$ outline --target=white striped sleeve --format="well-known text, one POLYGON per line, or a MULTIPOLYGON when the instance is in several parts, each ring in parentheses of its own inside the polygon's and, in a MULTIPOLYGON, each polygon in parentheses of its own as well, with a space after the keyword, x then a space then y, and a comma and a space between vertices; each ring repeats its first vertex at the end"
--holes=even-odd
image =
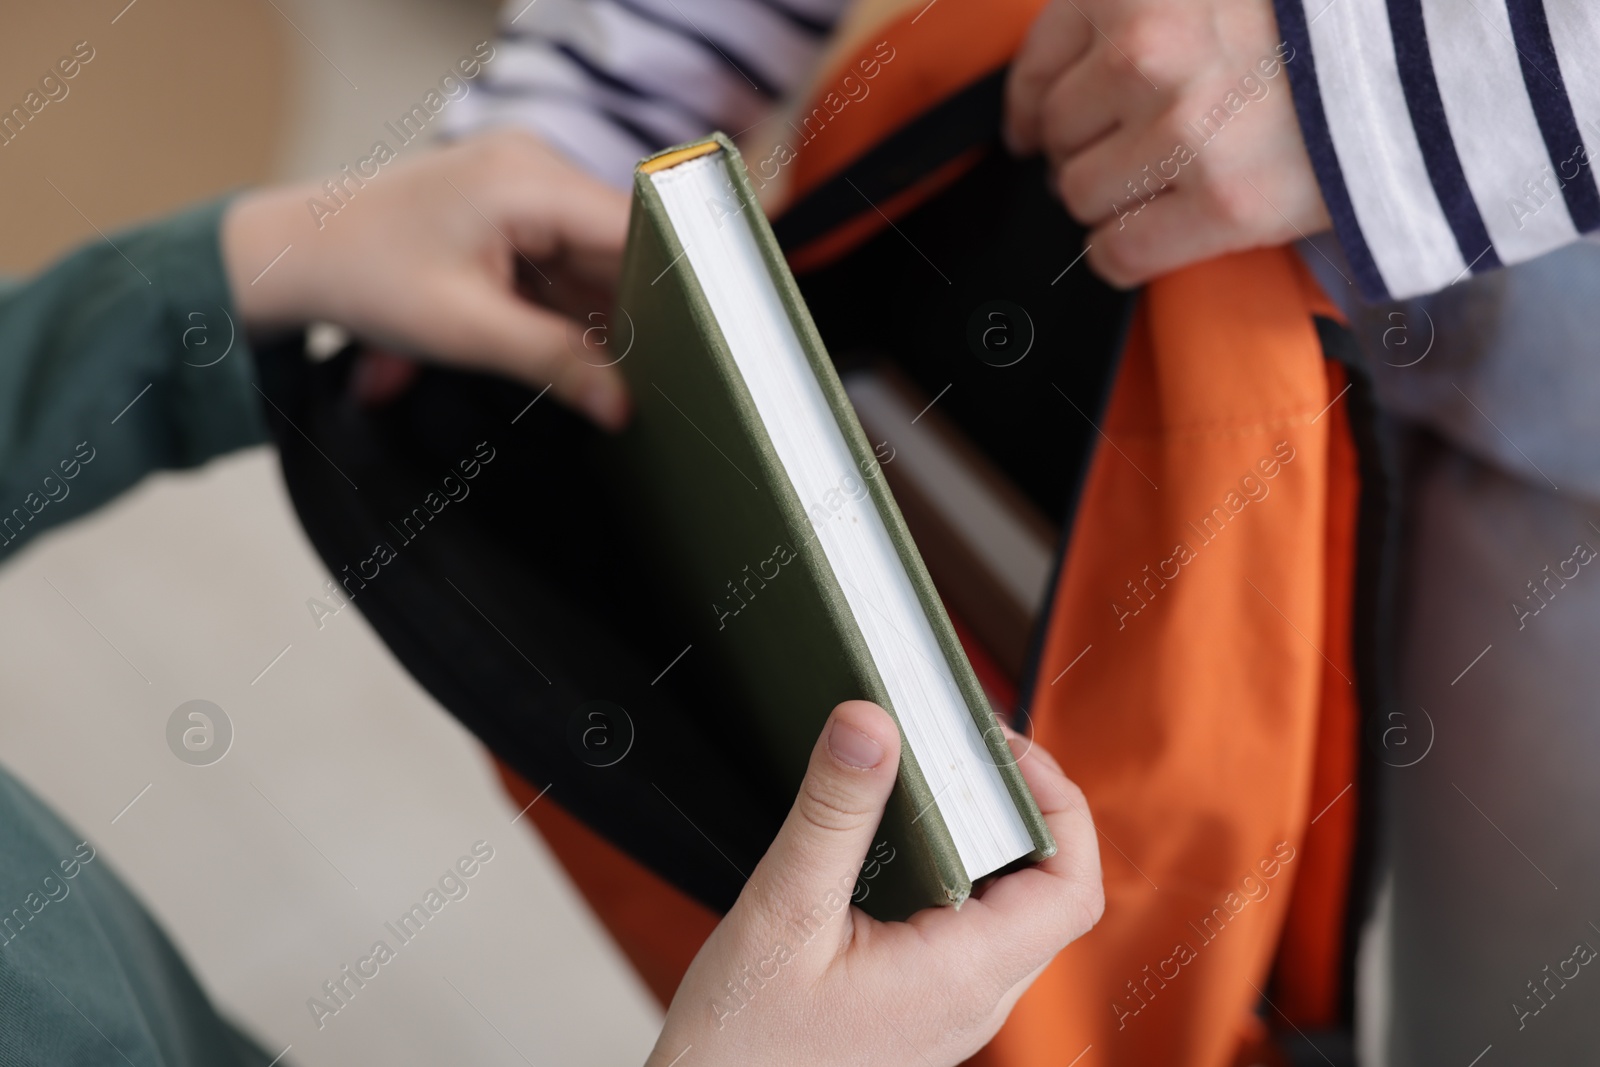
POLYGON ((1584 3, 1549 4, 1547 13, 1551 38, 1559 69, 1567 88, 1579 131, 1589 157, 1600 151, 1600 64, 1594 60, 1600 41, 1600 7, 1584 3))
POLYGON ((537 0, 511 0, 504 8, 494 61, 450 117, 448 130, 453 136, 497 125, 520 125, 536 133, 587 170, 614 185, 626 186, 639 157, 721 127, 732 135, 762 120, 781 96, 796 89, 809 74, 846 0, 537 0))
POLYGON ((1366 298, 1409 297, 1443 288, 1467 276, 1540 255, 1600 228, 1600 192, 1589 153, 1600 145, 1600 72, 1589 59, 1600 46, 1600 17, 1585 0, 1276 0, 1280 29, 1293 52, 1287 64, 1302 132, 1336 231, 1366 298))

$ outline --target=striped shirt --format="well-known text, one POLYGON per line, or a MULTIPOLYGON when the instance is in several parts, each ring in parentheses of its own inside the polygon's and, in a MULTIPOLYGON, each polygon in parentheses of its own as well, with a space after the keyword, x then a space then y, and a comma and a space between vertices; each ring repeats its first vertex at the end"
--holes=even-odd
MULTIPOLYGON (((1535 257, 1600 228, 1600 191, 1590 153, 1600 150, 1600 63, 1588 61, 1600 39, 1600 4, 1592 0, 1275 0, 1299 121, 1338 238, 1363 296, 1373 301, 1435 292, 1471 275, 1535 257)), ((527 127, 599 178, 624 187, 639 157, 719 128, 735 135, 767 118, 777 101, 804 84, 846 0, 512 0, 501 15, 496 60, 448 118, 452 134, 505 123, 527 127)))
POLYGON ((734 136, 766 118, 779 100, 804 84, 847 0, 534 0, 510 0, 501 14, 495 61, 487 66, 474 92, 462 99, 450 116, 449 133, 460 134, 484 127, 510 124, 528 128, 597 177, 620 187, 627 185, 639 157, 719 128, 734 136))
POLYGON ((1536 257, 1600 228, 1600 195, 1591 155, 1600 149, 1600 64, 1593 59, 1600 40, 1600 7, 1591 0, 1275 0, 1281 32, 1295 54, 1288 67, 1301 128, 1339 240, 1365 298, 1404 297, 1440 290, 1470 275, 1536 257))

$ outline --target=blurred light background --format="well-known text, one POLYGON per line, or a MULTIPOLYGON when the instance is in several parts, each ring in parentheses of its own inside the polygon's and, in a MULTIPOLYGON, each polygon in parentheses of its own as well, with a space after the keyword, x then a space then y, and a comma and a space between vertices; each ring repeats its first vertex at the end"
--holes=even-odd
MULTIPOLYGON (((262 447, 188 474, 156 476, 109 507, 0 561, 0 760, 86 835, 159 917, 223 1009, 295 1064, 640 1064, 652 1043, 660 1015, 548 854, 493 781, 483 750, 399 668, 357 612, 343 612, 316 631, 305 605, 327 576, 293 518, 273 454, 262 447), (403 952, 319 1030, 305 1002, 372 945, 477 840, 491 843, 496 856, 403 952), (205 768, 179 762, 164 739, 168 715, 189 699, 211 700, 229 715, 236 734, 227 757, 205 768)), ((385 121, 397 116, 492 31, 493 3, 414 0, 89 0, 32 7, 0 36, 0 102, 9 110, 74 43, 87 39, 96 56, 0 156, 0 273, 29 272, 95 235, 246 185, 325 174, 366 151, 385 121)))

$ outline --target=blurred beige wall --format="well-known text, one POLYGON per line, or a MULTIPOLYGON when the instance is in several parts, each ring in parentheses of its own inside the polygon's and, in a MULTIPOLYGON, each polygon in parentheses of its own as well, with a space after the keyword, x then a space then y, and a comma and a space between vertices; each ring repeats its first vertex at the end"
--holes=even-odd
MULTIPOLYGON (((480 747, 396 665, 357 612, 342 612, 318 632, 304 606, 326 576, 291 512, 273 454, 260 447, 188 474, 157 476, 96 515, 38 540, 0 569, 0 760, 88 836, 162 921, 221 1005, 289 1063, 320 1065, 439 1063, 609 1065, 643 1062, 660 1016, 552 860, 494 783, 480 747), (480 839, 496 856, 367 989, 319 1029, 306 1003, 480 839), (227 756, 207 767, 184 764, 167 746, 166 723, 179 704, 201 698, 222 707, 236 732, 227 756)), ((32 6, 0 35, 0 106, 11 107, 79 40, 95 49, 61 100, 47 104, 0 155, 0 271, 27 271, 97 234, 245 184, 327 171, 370 143, 378 128, 491 31, 490 4, 367 0, 119 0, 32 6)))
POLYGON ((31 271, 68 246, 134 220, 149 217, 230 188, 263 180, 272 173, 284 136, 290 73, 286 23, 265 0, 219 4, 195 0, 140 0, 125 10, 126 0, 96 0, 92 3, 42 4, 12 14, 0 42, 0 108, 16 108, 79 42, 87 42, 94 56, 65 85, 66 96, 48 102, 0 151, 0 272, 31 271))

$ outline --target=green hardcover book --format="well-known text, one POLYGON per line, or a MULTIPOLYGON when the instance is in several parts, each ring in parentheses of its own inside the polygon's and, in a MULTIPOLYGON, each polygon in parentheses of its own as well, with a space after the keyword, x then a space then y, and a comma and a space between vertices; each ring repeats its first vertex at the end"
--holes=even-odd
POLYGON ((855 895, 858 903, 876 917, 896 920, 928 905, 960 905, 984 875, 1052 855, 1056 848, 946 615, 774 238, 733 145, 721 135, 646 159, 636 172, 630 230, 614 325, 632 322, 632 342, 620 364, 635 398, 636 416, 617 444, 648 543, 694 613, 693 654, 714 656, 727 690, 708 696, 708 712, 749 746, 751 759, 792 796, 828 712, 843 699, 868 698, 896 715, 903 740, 898 782, 855 895))

